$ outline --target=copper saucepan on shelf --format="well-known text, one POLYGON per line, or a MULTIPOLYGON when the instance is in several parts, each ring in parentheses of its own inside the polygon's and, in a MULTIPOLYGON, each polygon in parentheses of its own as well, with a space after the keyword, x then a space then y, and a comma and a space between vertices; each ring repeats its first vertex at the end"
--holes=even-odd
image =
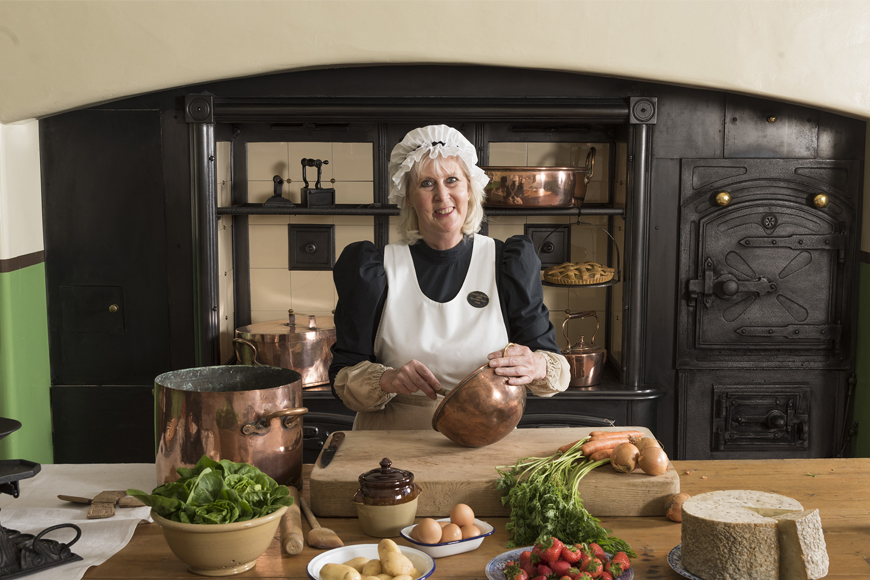
POLYGON ((443 389, 438 392, 446 397, 440 402, 433 416, 432 427, 456 443, 469 447, 482 447, 497 442, 513 431, 522 417, 526 401, 526 386, 516 386, 508 384, 508 377, 496 375, 493 368, 486 363, 468 375, 452 390, 443 389))
POLYGON ((585 166, 580 168, 570 167, 536 167, 482 166, 481 168, 491 180, 484 188, 486 196, 486 206, 491 207, 517 208, 536 207, 581 207, 585 197, 588 183, 594 171, 595 148, 591 147, 587 155, 585 166))
POLYGON ((237 360, 241 365, 265 365, 295 370, 301 374, 303 388, 329 384, 329 367, 332 361, 331 347, 336 341, 336 333, 333 316, 299 314, 289 309, 288 319, 257 323, 237 328, 233 342, 237 360))
POLYGON ((566 317, 562 325, 562 332, 568 346, 562 352, 569 364, 572 378, 568 386, 575 387, 583 387, 597 385, 600 381, 606 355, 606 350, 602 347, 595 346, 594 341, 601 324, 595 311, 570 312, 566 309, 566 317), (582 335, 578 342, 572 345, 567 333, 567 323, 573 319, 581 319, 593 316, 596 320, 596 329, 589 344, 585 344, 585 339, 582 335))

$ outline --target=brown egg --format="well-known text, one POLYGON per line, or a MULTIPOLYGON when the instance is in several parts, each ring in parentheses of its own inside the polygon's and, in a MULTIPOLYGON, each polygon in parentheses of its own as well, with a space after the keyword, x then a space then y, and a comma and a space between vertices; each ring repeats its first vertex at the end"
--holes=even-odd
POLYGON ((416 531, 416 539, 422 543, 431 544, 435 544, 441 542, 442 528, 433 518, 425 518, 416 526, 413 531, 416 531))
POLYGON ((464 539, 473 538, 479 536, 481 533, 477 526, 473 525, 467 525, 461 527, 462 538, 464 539))
POLYGON ((442 521, 439 520, 438 522, 441 528, 442 528, 450 524, 452 522, 448 521, 450 520, 442 521))
POLYGON ((468 505, 464 504, 456 504, 450 511, 450 521, 460 527, 474 524, 474 513, 468 505))
POLYGON ((462 533, 460 527, 452 523, 442 528, 441 543, 443 543, 461 540, 462 538, 462 533))

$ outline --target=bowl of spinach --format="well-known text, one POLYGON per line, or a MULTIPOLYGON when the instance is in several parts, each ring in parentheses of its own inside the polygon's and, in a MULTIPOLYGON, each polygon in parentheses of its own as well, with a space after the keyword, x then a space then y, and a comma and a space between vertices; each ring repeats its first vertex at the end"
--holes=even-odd
POLYGON ((204 455, 195 466, 178 468, 179 479, 159 486, 150 494, 134 489, 128 490, 128 494, 151 506, 153 520, 160 526, 170 548, 177 557, 187 564, 191 572, 211 576, 236 574, 254 567, 257 559, 270 545, 282 516, 293 501, 286 486, 280 485, 257 468, 248 464, 224 460, 216 461, 204 455))

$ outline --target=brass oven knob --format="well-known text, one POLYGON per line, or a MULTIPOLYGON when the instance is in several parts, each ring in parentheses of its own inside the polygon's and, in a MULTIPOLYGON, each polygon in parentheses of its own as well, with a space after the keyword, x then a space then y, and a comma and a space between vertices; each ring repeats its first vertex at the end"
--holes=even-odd
POLYGON ((114 313, 118 312, 119 308, 118 305, 114 304, 111 304, 108 309, 110 313, 114 313))
POLYGON ((715 198, 717 203, 721 206, 724 207, 730 204, 732 200, 732 196, 727 192, 722 191, 718 193, 715 198))
POLYGON ((825 194, 819 194, 814 197, 813 202, 816 207, 821 209, 826 207, 829 203, 829 197, 825 194))

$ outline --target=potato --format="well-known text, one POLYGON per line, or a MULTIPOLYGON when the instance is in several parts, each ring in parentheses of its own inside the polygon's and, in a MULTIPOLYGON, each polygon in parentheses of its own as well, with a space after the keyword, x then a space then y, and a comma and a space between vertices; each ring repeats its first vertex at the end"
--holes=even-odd
POLYGON ((361 580, 379 580, 381 579, 377 576, 364 576, 366 575, 362 576, 361 580))
POLYGON ((390 552, 397 553, 401 553, 397 544, 392 540, 387 538, 383 538, 378 544, 378 555, 383 567, 384 554, 390 552))
POLYGON ((392 580, 415 580, 413 579, 415 578, 410 575, 404 574, 405 575, 400 575, 392 578, 392 580))
POLYGON ((343 565, 351 567, 357 570, 363 575, 363 568, 365 564, 369 562, 369 558, 361 556, 348 561, 343 563, 343 565))
POLYGON ((412 570, 410 574, 411 577, 415 579, 421 576, 423 574, 415 568, 412 568, 412 570))
POLYGON ((383 572, 382 566, 381 562, 377 559, 373 559, 367 561, 360 571, 363 576, 375 576, 375 577, 383 572))
POLYGON ((341 564, 327 563, 320 569, 320 576, 322 580, 361 580, 360 574, 356 569, 346 565, 341 564))
POLYGON ((378 580, 392 580, 392 576, 389 574, 385 573, 381 573, 377 575, 378 580))
POLYGON ((403 575, 410 575, 414 568, 412 562, 405 556, 399 552, 386 552, 381 560, 382 566, 385 572, 392 575, 393 577, 403 575))

